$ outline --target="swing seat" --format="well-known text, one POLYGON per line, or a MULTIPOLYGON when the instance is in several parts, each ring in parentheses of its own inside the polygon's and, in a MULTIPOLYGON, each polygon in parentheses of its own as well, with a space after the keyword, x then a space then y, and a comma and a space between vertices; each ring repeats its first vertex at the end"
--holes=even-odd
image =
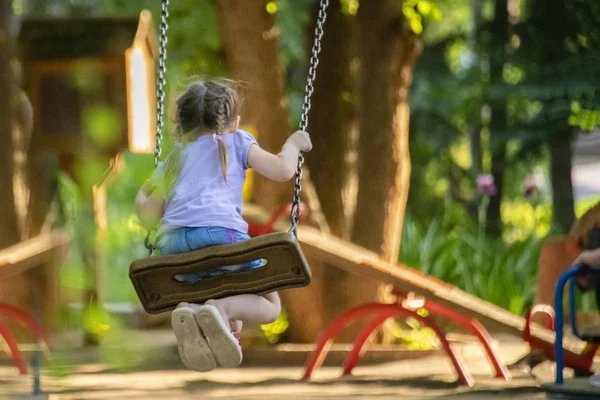
POLYGON ((173 310, 180 302, 203 303, 208 300, 243 294, 264 294, 285 289, 308 286, 311 280, 311 271, 295 236, 289 232, 283 233, 272 233, 234 244, 213 246, 187 253, 155 256, 134 261, 131 265, 129 275, 138 296, 146 312, 154 314, 173 310), (263 263, 259 268, 234 272, 207 277, 193 283, 185 282, 175 279, 176 275, 194 274, 210 271, 225 266, 233 266, 247 264, 261 259, 263 263))

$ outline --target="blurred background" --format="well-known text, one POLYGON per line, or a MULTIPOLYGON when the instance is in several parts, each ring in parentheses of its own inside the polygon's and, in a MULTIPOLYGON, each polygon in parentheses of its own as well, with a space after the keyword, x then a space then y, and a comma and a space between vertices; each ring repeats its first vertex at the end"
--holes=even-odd
MULTIPOLYGON (((549 237, 567 233, 577 218, 600 199, 600 94, 600 2, 593 0, 330 0, 308 128, 315 148, 306 157, 308 174, 303 193, 309 209, 309 224, 433 276, 519 315, 534 302, 540 245, 549 237)), ((133 211, 136 192, 152 172, 156 106, 155 83, 160 10, 159 0, 0 0, 0 138, 0 249, 20 244, 36 255, 34 238, 69 241, 68 252, 62 263, 37 262, 35 266, 0 277, 0 302, 28 309, 56 332, 81 331, 87 344, 99 343, 108 332, 133 324, 146 327, 156 323, 142 313, 127 274, 130 262, 147 254, 143 244, 145 233, 133 211)), ((239 81, 243 90, 242 127, 255 135, 263 148, 276 152, 299 124, 318 6, 316 0, 172 0, 168 26, 165 155, 171 145, 173 99, 193 80, 224 75, 239 81)), ((347 307, 383 297, 380 285, 310 259, 315 279, 309 288, 284 293, 284 312, 276 323, 250 330, 258 343, 312 342, 325 324, 347 307)), ((250 176, 244 198, 271 213, 289 205, 292 187, 250 176)), ((391 341, 427 347, 429 337, 416 325, 391 328, 391 341)), ((15 327, 16 336, 27 341, 27 334, 15 327)))

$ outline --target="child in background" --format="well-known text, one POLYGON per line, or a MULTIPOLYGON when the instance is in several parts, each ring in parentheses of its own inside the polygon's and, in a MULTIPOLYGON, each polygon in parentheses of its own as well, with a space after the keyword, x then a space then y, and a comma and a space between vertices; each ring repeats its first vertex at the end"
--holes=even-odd
MULTIPOLYGON (((573 265, 585 265, 594 268, 600 268, 600 228, 595 228, 588 234, 585 246, 586 249, 580 254, 574 262, 573 265)), ((593 290, 595 291, 597 307, 600 308, 600 274, 587 274, 576 277, 578 286, 584 291, 593 290)), ((600 372, 590 377, 589 381, 592 386, 600 387, 600 372)))

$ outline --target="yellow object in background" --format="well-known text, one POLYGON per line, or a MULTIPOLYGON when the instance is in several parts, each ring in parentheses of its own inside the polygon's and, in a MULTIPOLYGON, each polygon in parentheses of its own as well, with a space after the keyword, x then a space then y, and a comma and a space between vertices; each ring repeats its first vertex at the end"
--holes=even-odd
MULTIPOLYGON (((254 172, 252 169, 248 169, 245 183, 243 187, 243 198, 244 202, 249 202, 252 198, 252 190, 254 178, 254 172)), ((241 129, 246 131, 252 134, 254 138, 258 140, 258 136, 255 127, 251 126, 241 126, 241 129)))

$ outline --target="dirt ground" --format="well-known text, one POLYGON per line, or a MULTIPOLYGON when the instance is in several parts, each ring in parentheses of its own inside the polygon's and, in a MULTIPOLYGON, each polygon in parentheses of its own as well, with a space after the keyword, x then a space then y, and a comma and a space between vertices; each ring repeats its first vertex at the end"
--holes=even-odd
MULTIPOLYGON (((6 358, 0 358, 0 399, 186 399, 259 399, 264 400, 285 399, 375 399, 379 400, 396 399, 541 399, 547 396, 538 386, 553 379, 553 363, 546 362, 531 371, 524 369, 511 370, 512 378, 509 382, 494 378, 491 366, 479 345, 473 342, 455 343, 475 379, 475 386, 471 388, 461 387, 455 383, 456 378, 448 359, 440 352, 424 353, 423 357, 356 367, 354 376, 340 378, 341 368, 330 366, 321 368, 310 382, 299 381, 303 370, 297 361, 286 363, 286 354, 271 354, 271 365, 255 365, 257 357, 252 356, 238 369, 219 369, 204 374, 186 370, 178 358, 172 334, 167 331, 127 331, 113 336, 109 333, 100 347, 95 349, 65 346, 54 354, 55 361, 51 367, 44 363, 41 373, 41 395, 32 396, 32 376, 19 376, 6 358)), ((527 346, 517 340, 511 339, 498 342, 502 355, 509 364, 527 352, 527 346)))

